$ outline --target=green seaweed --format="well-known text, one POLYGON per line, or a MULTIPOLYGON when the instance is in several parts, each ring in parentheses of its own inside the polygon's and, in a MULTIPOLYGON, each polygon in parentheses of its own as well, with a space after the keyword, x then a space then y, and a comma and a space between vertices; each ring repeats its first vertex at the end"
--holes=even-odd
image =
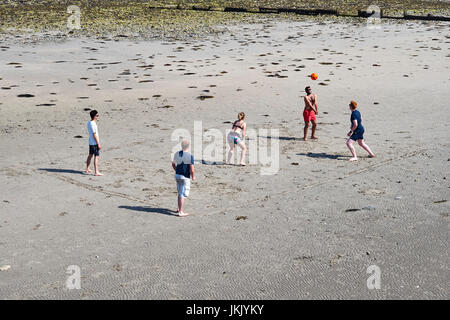
MULTIPOLYGON (((208 34, 222 33, 226 30, 226 26, 239 23, 254 23, 276 19, 287 19, 291 20, 304 19, 304 17, 289 13, 271 14, 263 14, 257 13, 260 7, 275 9, 285 8, 294 9, 320 9, 335 10, 341 15, 356 16, 359 10, 364 10, 371 5, 378 5, 382 10, 384 15, 395 17, 402 17, 405 12, 411 15, 425 16, 429 14, 436 15, 450 16, 450 3, 439 1, 407 0, 307 0, 262 0, 258 1, 248 0, 174 0, 156 0, 152 1, 136 0, 89 0, 53 1, 25 0, 20 3, 16 1, 9 1, 5 4, 0 4, 0 34, 5 35, 16 32, 28 32, 35 33, 53 31, 58 31, 65 35, 79 36, 136 38, 143 38, 147 39, 162 38, 180 39, 189 37, 196 38, 208 34), (81 12, 80 20, 81 30, 72 30, 67 27, 67 20, 70 15, 67 11, 68 5, 75 5, 79 7, 81 12), (240 8, 248 12, 223 12, 227 8, 240 8)), ((328 19, 327 17, 309 17, 307 19, 328 19)), ((345 17, 334 17, 339 21, 344 21, 345 17)))

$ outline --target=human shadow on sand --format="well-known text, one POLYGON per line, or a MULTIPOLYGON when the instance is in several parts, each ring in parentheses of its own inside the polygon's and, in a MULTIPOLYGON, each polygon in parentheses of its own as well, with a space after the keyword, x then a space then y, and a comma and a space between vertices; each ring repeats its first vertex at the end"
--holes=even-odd
POLYGON ((83 171, 67 169, 61 169, 43 168, 39 168, 38 170, 50 172, 55 173, 65 173, 76 174, 80 174, 84 175, 86 173, 83 171))
POLYGON ((201 163, 204 165, 224 165, 227 163, 214 161, 201 160, 201 163))
POLYGON ((295 155, 304 156, 305 156, 313 158, 321 158, 328 159, 341 160, 345 160, 341 158, 348 158, 348 156, 342 155, 331 154, 321 153, 313 153, 309 152, 307 153, 298 153, 295 155))
POLYGON ((303 138, 293 137, 289 137, 281 136, 277 137, 267 136, 258 136, 258 138, 273 139, 275 139, 287 141, 304 141, 303 138))
POLYGON ((164 208, 155 208, 143 206, 119 206, 119 208, 124 209, 132 210, 136 211, 152 213, 157 213, 171 216, 175 216, 178 217, 178 213, 175 211, 164 208))

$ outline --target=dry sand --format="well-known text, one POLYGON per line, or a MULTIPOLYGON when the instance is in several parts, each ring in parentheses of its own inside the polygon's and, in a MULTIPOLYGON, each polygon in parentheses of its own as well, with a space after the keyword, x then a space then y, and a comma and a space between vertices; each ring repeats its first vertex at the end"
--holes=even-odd
POLYGON ((380 29, 369 29, 365 24, 306 21, 280 22, 237 26, 223 36, 182 42, 74 39, 59 43, 20 44, 21 38, 2 38, 0 66, 0 195, 0 265, 11 265, 10 270, 0 272, 0 299, 110 299, 299 299, 357 298, 372 299, 449 298, 449 201, 450 186, 449 101, 449 23, 392 23, 385 21, 380 29), (239 111, 246 112, 248 128, 280 129, 279 150, 280 169, 276 175, 260 175, 261 165, 231 166, 196 163, 197 181, 193 182, 186 210, 192 215, 187 218, 176 218, 176 189, 171 168, 172 132, 179 127, 193 131, 195 121, 202 121, 203 129, 227 130, 239 111), (378 157, 370 160, 358 146, 359 162, 350 164, 344 137, 349 127, 348 100, 358 100, 366 132, 366 140, 378 157), (81 174, 88 149, 86 124, 89 119, 87 107, 100 112, 99 129, 103 147, 100 163, 104 178, 81 174), (318 141, 302 142, 302 98, 304 86, 310 85, 319 98, 318 141), (81 267, 81 290, 68 290, 65 286, 69 264, 81 267), (368 266, 377 264, 381 271, 381 290, 369 290, 366 285, 368 266), (314 83, 307 76, 314 71, 320 76, 314 83), (202 94, 214 96, 204 100, 197 99, 202 94), (24 93, 34 97, 19 98, 24 93))

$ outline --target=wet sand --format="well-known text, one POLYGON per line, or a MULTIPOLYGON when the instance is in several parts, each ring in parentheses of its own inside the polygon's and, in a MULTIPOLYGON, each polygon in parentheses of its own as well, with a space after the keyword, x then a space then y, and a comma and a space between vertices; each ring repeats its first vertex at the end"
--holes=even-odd
POLYGON ((10 270, 0 272, 0 299, 70 298, 81 299, 299 299, 356 298, 373 299, 448 298, 448 237, 450 158, 448 136, 449 38, 448 23, 396 23, 386 20, 380 29, 370 29, 358 20, 346 24, 305 18, 301 21, 276 21, 228 27, 229 32, 201 39, 140 41, 80 38, 57 42, 20 43, 21 38, 2 38, 0 66, 0 193, 0 266, 11 265, 10 270), (246 112, 249 129, 267 129, 267 143, 273 143, 269 130, 278 129, 280 170, 274 175, 262 175, 259 163, 243 167, 198 162, 186 210, 191 217, 176 218, 176 188, 170 163, 173 142, 171 136, 175 129, 184 128, 193 133, 194 121, 202 121, 202 130, 217 129, 225 133, 240 110, 246 112), (349 163, 350 154, 345 145, 350 115, 347 105, 350 99, 358 101, 366 130, 365 139, 377 156, 370 160, 358 146, 359 162, 349 163), (99 128, 103 149, 100 163, 104 178, 81 174, 88 149, 86 125, 90 108, 100 111, 99 128), (309 84, 319 97, 318 141, 302 142, 303 88, 309 84), (68 265, 79 265, 82 277, 81 290, 65 289, 68 265), (366 269, 372 264, 381 268, 381 290, 368 290, 366 269), (320 74, 316 82, 307 77, 313 72, 320 74))

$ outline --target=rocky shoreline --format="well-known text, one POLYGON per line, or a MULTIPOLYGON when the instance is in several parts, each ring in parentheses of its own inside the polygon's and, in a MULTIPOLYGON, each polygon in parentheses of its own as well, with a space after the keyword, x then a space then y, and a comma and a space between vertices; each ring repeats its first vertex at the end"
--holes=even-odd
MULTIPOLYGON (((24 33, 35 38, 46 39, 55 37, 60 38, 72 36, 100 38, 109 37, 145 39, 179 39, 203 37, 207 35, 221 34, 227 30, 227 26, 239 23, 258 23, 275 19, 301 20, 306 18, 321 20, 332 19, 342 22, 362 22, 371 15, 365 8, 370 1, 354 1, 344 2, 336 0, 326 2, 297 0, 291 1, 210 1, 186 0, 172 1, 168 0, 150 1, 133 0, 129 1, 106 0, 90 1, 54 1, 25 0, 21 1, 4 1, 0 5, 0 34, 2 38, 24 33), (70 4, 80 7, 80 29, 69 28, 67 22, 71 14, 66 10, 70 4)), ((450 20, 450 2, 408 0, 400 3, 395 1, 379 1, 381 17, 401 20, 405 19, 422 20, 450 20)))

